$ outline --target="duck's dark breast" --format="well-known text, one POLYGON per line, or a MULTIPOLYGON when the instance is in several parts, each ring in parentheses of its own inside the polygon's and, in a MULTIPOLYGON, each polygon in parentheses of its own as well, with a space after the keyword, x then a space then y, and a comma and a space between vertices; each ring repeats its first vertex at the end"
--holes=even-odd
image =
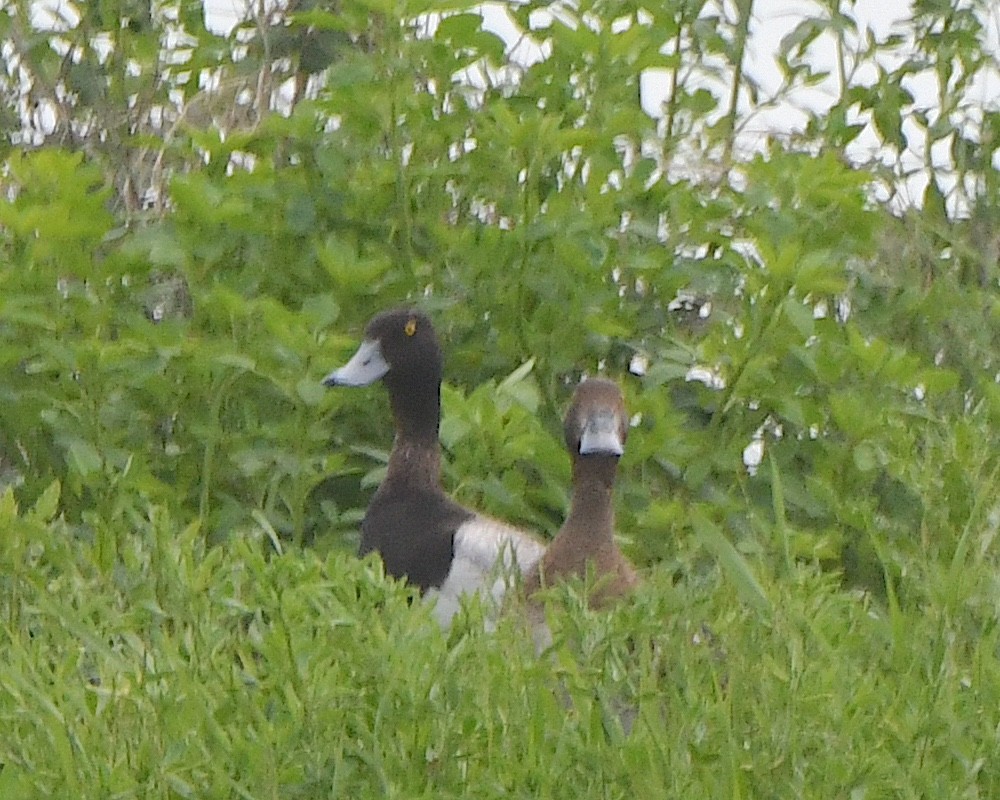
POLYGON ((454 536, 457 529, 475 515, 441 494, 426 492, 390 495, 379 499, 370 506, 362 524, 362 534, 359 554, 363 556, 376 550, 383 560, 387 574, 397 578, 404 578, 424 591, 441 585, 450 571, 454 552, 454 536))

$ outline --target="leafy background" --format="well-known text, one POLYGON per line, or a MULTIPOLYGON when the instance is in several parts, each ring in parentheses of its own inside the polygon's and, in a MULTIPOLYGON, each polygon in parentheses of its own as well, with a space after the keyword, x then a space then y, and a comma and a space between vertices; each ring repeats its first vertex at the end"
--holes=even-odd
POLYGON ((996 580, 998 370, 998 104, 972 87, 998 69, 988 41, 996 13, 988 2, 915 3, 906 32, 880 40, 859 28, 850 3, 823 3, 781 43, 782 92, 822 80, 808 54, 818 41, 836 47, 841 95, 799 135, 769 137, 746 153, 738 134, 765 100, 744 63, 753 2, 505 4, 504 11, 548 56, 525 66, 470 6, 440 2, 303 2, 253 13, 225 38, 207 31, 200 2, 154 5, 115 1, 61 6, 42 21, 24 1, 0 5, 3 189, 0 217, 0 460, 5 538, 0 584, 5 660, 0 712, 11 733, 0 752, 3 796, 325 796, 340 791, 406 795, 578 795, 990 796, 997 788, 996 580), (635 603, 601 616, 584 611, 572 586, 553 610, 557 655, 540 661, 514 619, 486 637, 475 615, 445 637, 372 563, 355 561, 356 527, 391 446, 387 404, 381 390, 326 392, 318 381, 356 347, 362 325, 375 311, 408 300, 432 312, 447 349, 443 431, 447 487, 462 501, 550 536, 564 515, 569 475, 559 418, 580 374, 602 372, 620 381, 635 419, 619 478, 618 521, 623 547, 650 577, 635 603), (910 184, 907 130, 925 135, 927 189, 917 206, 900 203, 910 184), (653 69, 672 86, 659 119, 642 112, 639 81, 653 69), (937 108, 917 107, 909 88, 917 75, 937 82, 937 108), (862 132, 883 142, 870 162, 847 157, 862 132), (640 717, 625 739, 614 710, 626 697, 640 717), (874 84, 853 81, 863 65, 878 66, 874 84), (934 166, 931 146, 950 152, 948 167, 934 166))

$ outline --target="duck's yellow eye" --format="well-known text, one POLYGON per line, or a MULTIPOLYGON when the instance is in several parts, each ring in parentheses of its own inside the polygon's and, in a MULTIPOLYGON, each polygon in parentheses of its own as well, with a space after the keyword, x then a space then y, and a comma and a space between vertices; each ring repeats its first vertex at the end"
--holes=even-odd
POLYGON ((416 333, 417 327, 417 322, 415 318, 410 318, 407 322, 404 328, 404 332, 408 337, 412 337, 416 333))

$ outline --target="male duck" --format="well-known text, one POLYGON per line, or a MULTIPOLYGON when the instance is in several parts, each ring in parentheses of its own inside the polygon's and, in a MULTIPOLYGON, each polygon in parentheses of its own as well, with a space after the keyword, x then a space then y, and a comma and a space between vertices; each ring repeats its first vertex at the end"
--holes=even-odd
POLYGON ((441 455, 439 441, 442 354, 434 328, 426 314, 406 307, 378 313, 366 326, 363 343, 347 363, 329 374, 322 382, 328 386, 365 386, 381 379, 388 390, 395 426, 395 436, 386 476, 372 498, 362 524, 360 556, 377 550, 389 574, 418 586, 423 594, 438 597, 434 615, 445 628, 458 610, 460 595, 488 590, 498 603, 507 587, 511 566, 523 573, 539 560, 545 547, 528 533, 460 506, 444 493, 441 486, 441 455))
POLYGON ((585 577, 589 566, 597 582, 590 596, 591 606, 598 606, 632 591, 640 583, 635 568, 621 552, 614 539, 613 490, 618 463, 627 437, 628 422, 622 393, 614 382, 604 379, 586 379, 578 387, 564 421, 565 440, 572 459, 573 488, 569 515, 539 563, 526 577, 525 589, 528 594, 568 576, 585 577))

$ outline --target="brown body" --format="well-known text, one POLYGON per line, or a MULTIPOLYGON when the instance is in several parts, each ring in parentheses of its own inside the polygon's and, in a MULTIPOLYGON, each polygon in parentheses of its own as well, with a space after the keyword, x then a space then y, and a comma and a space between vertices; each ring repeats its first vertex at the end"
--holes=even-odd
POLYGON ((573 461, 573 488, 569 514, 538 566, 526 576, 525 589, 529 595, 541 588, 568 578, 592 578, 590 604, 596 607, 629 593, 640 582, 635 568, 621 552, 614 538, 614 514, 613 493, 618 461, 624 449, 628 423, 622 395, 616 384, 605 379, 588 379, 580 384, 565 419, 566 442, 573 461))

